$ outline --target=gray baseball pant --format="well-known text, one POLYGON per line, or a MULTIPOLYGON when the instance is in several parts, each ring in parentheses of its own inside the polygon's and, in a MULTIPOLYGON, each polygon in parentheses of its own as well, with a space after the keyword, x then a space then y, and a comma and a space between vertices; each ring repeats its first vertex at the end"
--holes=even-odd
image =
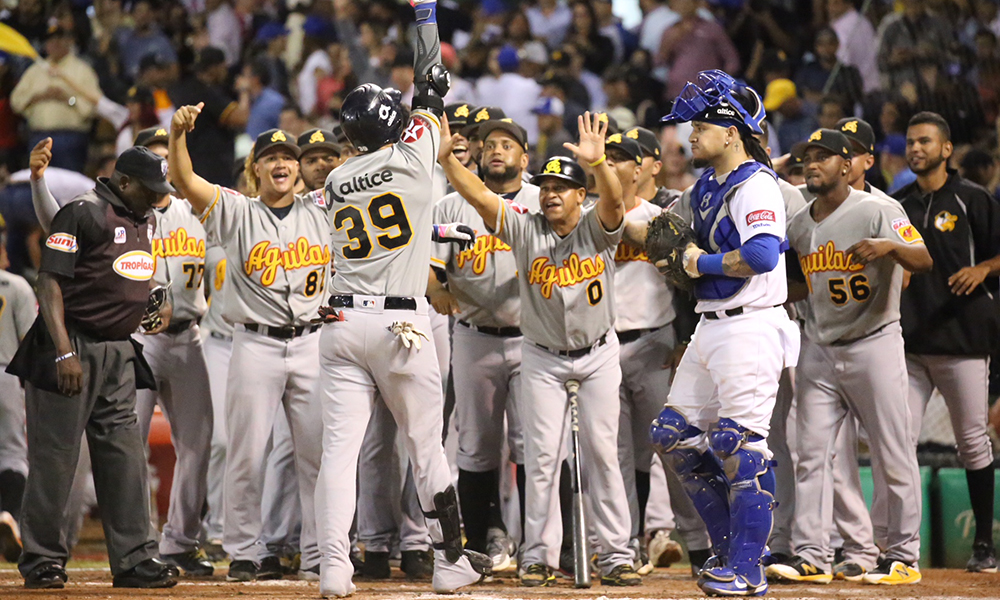
POLYGON ((224 489, 227 439, 226 420, 226 386, 230 359, 232 352, 232 337, 212 332, 203 337, 203 346, 208 370, 214 418, 207 479, 207 496, 208 510, 204 522, 205 539, 213 541, 221 541, 223 536, 224 510, 224 489))

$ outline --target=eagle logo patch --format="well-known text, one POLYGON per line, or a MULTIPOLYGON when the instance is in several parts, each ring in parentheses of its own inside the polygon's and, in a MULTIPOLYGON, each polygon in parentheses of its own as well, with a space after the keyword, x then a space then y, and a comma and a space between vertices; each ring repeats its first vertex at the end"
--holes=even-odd
POLYGON ((939 231, 944 232, 954 231, 958 217, 946 211, 942 211, 936 215, 934 219, 934 225, 939 231))

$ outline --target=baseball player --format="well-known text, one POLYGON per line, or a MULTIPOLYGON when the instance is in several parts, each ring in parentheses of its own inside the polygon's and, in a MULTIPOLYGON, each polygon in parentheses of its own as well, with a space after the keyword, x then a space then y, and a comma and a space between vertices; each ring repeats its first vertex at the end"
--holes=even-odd
MULTIPOLYGON (((762 595, 768 589, 761 560, 771 527, 774 481, 766 440, 782 368, 794 365, 798 352, 798 331, 781 305, 788 297, 784 272, 785 208, 767 155, 753 134, 760 134, 764 110, 758 94, 720 71, 704 71, 681 92, 665 122, 692 122, 691 145, 695 166, 708 167, 695 185, 683 195, 675 209, 693 223, 698 243, 683 251, 684 270, 694 278, 694 290, 701 319, 679 366, 666 405, 651 427, 651 440, 667 466, 677 474, 710 532, 716 557, 699 573, 699 588, 711 595, 762 595)), ((644 223, 636 223, 636 236, 644 242, 644 223)))
POLYGON ((431 227, 434 198, 431 186, 440 138, 439 128, 448 86, 448 72, 441 66, 435 0, 418 1, 414 3, 416 22, 413 111, 406 122, 398 91, 367 84, 355 89, 345 98, 341 113, 344 132, 360 153, 330 173, 325 186, 331 242, 337 265, 328 306, 320 313, 325 319, 320 344, 323 461, 315 500, 322 552, 320 592, 323 597, 342 597, 354 592, 348 532, 355 505, 355 478, 358 456, 377 394, 381 396, 401 430, 434 547, 433 590, 448 594, 490 575, 492 562, 487 556, 463 549, 458 502, 440 437, 443 424, 441 376, 433 341, 428 336, 427 268, 431 253, 430 239, 419 233, 431 227))
POLYGON ((588 112, 579 119, 580 143, 565 146, 594 169, 599 200, 593 208, 581 209, 586 196, 586 178, 578 162, 566 157, 551 157, 532 182, 539 187, 540 213, 531 213, 524 207, 502 199, 451 156, 450 139, 443 146, 439 157, 455 189, 472 205, 499 240, 511 247, 518 267, 523 339, 521 368, 523 401, 518 403, 522 420, 527 483, 525 528, 521 584, 527 586, 545 586, 554 582, 553 569, 558 566, 562 539, 562 522, 558 510, 557 478, 567 450, 567 421, 566 380, 579 380, 581 458, 600 549, 596 562, 604 585, 641 585, 641 577, 635 572, 628 543, 630 526, 623 480, 617 464, 618 404, 615 398, 621 379, 617 338, 614 332, 614 257, 624 220, 621 186, 604 153, 607 125, 588 112))
POLYGON ((261 507, 265 449, 278 408, 284 408, 292 433, 303 517, 300 576, 316 578, 319 562, 313 505, 314 489, 320 461, 321 419, 319 403, 314 391, 319 375, 317 326, 309 322, 319 307, 328 278, 330 261, 329 236, 323 197, 318 192, 299 197, 292 192, 299 170, 295 141, 281 130, 270 130, 259 135, 247 160, 247 176, 251 189, 259 189, 259 200, 209 183, 193 173, 185 135, 194 127, 202 106, 183 106, 175 113, 170 132, 170 173, 205 227, 209 237, 224 247, 229 267, 223 317, 236 326, 227 384, 226 429, 241 434, 228 436, 225 487, 224 547, 232 558, 227 579, 246 582, 256 578, 261 558, 261 507))
MULTIPOLYGON (((516 548, 502 519, 500 498, 501 456, 505 415, 511 460, 524 470, 523 445, 517 407, 521 386, 521 355, 520 304, 517 283, 517 266, 510 247, 493 235, 475 209, 457 192, 445 196, 435 207, 435 222, 465 222, 477 232, 476 242, 470 249, 457 251, 451 246, 437 245, 431 260, 432 269, 428 281, 428 296, 437 313, 456 316, 452 364, 458 431, 458 492, 467 541, 465 547, 491 556, 495 572, 508 568, 516 548), (433 268, 447 272, 447 289, 440 283, 433 268)), ((507 119, 493 119, 479 126, 478 134, 483 140, 481 173, 489 190, 536 213, 539 209, 537 186, 523 183, 521 177, 528 164, 526 140, 521 127, 507 119)), ((452 152, 463 167, 468 167, 459 150, 468 141, 457 134, 452 152)))
POLYGON ((945 398, 957 442, 959 458, 965 468, 975 525, 973 552, 966 566, 969 572, 997 572, 993 546, 995 473, 987 430, 989 355, 996 350, 999 324, 995 301, 1000 261, 1000 207, 991 193, 948 169, 947 162, 952 150, 949 125, 939 114, 922 112, 910 119, 907 132, 907 161, 918 180, 895 194, 925 241, 934 262, 934 272, 913 276, 902 297, 901 318, 909 379, 909 404, 913 419, 910 441, 917 444, 923 411, 935 387, 945 398))
POLYGON ((770 577, 826 584, 832 580, 829 535, 832 522, 832 496, 829 492, 833 446, 847 411, 853 412, 870 436, 876 495, 886 497, 890 511, 885 559, 863 577, 864 582, 894 585, 921 581, 916 565, 919 552, 920 482, 914 447, 909 444, 910 415, 906 403, 905 366, 899 315, 899 301, 904 269, 915 273, 929 270, 933 264, 920 235, 897 202, 884 200, 850 187, 851 144, 839 131, 821 129, 811 134, 804 151, 807 187, 817 197, 793 218, 789 228, 789 242, 796 253, 808 301, 805 317, 806 343, 797 373, 797 425, 798 429, 796 482, 797 498, 793 535, 794 558, 768 567, 770 577))
POLYGON ((18 521, 28 468, 25 423, 24 391, 18 378, 6 372, 6 368, 37 315, 37 302, 32 288, 25 279, 6 270, 9 265, 6 254, 6 229, 0 217, 0 368, 0 449, 0 557, 9 562, 16 562, 21 553, 21 545, 18 521))

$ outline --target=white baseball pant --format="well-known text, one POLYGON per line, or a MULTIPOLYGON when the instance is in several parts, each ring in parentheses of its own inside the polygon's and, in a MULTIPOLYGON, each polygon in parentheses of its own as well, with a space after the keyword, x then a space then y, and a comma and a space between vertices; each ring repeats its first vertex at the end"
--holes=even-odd
POLYGON ((224 516, 224 488, 227 438, 226 423, 226 386, 230 359, 232 352, 232 336, 210 332, 203 336, 203 348, 208 369, 214 419, 207 479, 207 497, 208 509, 204 521, 205 539, 222 541, 224 516))

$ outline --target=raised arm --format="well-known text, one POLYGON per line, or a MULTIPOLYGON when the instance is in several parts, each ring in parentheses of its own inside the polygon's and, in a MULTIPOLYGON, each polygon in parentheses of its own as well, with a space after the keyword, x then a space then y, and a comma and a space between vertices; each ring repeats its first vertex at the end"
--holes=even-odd
POLYGON ((498 195, 488 189, 480 178, 467 169, 453 154, 454 147, 460 136, 451 134, 446 118, 442 123, 442 142, 439 149, 438 160, 443 168, 450 183, 455 189, 479 214, 490 229, 496 224, 502 201, 498 195))
POLYGON ((579 144, 564 143, 564 147, 574 153, 582 164, 588 166, 594 173, 596 184, 596 190, 599 196, 596 206, 599 220, 607 231, 614 231, 621 226, 625 213, 625 209, 620 181, 606 160, 605 148, 605 138, 608 125, 606 121, 601 121, 597 113, 592 114, 588 111, 578 118, 579 136, 579 144))
POLYGON ((51 148, 53 143, 51 138, 45 138, 36 145, 31 152, 29 160, 30 176, 30 182, 32 194, 32 201, 36 216, 43 230, 48 233, 52 221, 60 207, 58 203, 51 193, 44 179, 44 173, 52 158, 51 148))
POLYGON ((410 0, 414 7, 416 22, 416 31, 414 69, 414 95, 412 104, 414 109, 429 109, 439 116, 444 114, 444 96, 448 93, 450 86, 450 76, 442 63, 439 33, 436 20, 436 0, 410 0))
POLYGON ((188 200, 196 214, 200 214, 215 200, 216 190, 214 186, 194 172, 192 162, 187 148, 186 134, 194 128, 196 120, 205 104, 200 102, 197 106, 182 106, 175 113, 172 119, 169 140, 169 156, 168 160, 170 179, 178 191, 180 196, 188 200))

